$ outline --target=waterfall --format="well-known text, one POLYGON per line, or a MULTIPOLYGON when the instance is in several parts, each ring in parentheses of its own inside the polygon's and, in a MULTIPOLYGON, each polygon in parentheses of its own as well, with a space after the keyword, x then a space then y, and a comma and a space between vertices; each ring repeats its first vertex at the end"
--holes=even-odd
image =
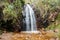
POLYGON ((26 4, 24 7, 23 17, 24 16, 25 16, 24 20, 26 27, 25 27, 27 32, 37 32, 36 20, 34 12, 32 8, 29 4, 26 4))

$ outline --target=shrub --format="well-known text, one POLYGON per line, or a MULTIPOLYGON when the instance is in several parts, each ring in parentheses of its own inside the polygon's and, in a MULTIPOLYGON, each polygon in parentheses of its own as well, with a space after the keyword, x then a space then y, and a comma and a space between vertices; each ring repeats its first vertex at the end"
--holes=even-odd
POLYGON ((20 30, 20 24, 22 21, 21 16, 22 18, 21 14, 22 16, 22 7, 24 3, 24 1, 22 0, 16 0, 11 3, 7 0, 3 1, 2 0, 4 7, 3 11, 2 9, 3 15, 3 17, 0 23, 0 26, 5 29, 8 29, 9 32, 9 30, 12 31, 16 31, 20 30), (20 20, 21 20, 21 21, 20 22, 20 20))

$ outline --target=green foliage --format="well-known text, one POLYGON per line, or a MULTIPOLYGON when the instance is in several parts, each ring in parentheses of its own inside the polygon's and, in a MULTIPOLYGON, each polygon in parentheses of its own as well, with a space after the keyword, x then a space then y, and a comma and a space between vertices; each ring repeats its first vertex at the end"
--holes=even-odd
MULTIPOLYGON (((41 13, 43 18, 44 18, 48 11, 49 9, 49 12, 55 12, 53 11, 57 10, 58 7, 60 7, 60 1, 58 0, 39 0, 36 5, 36 8, 40 9, 40 13, 41 11, 40 15, 41 13)), ((49 13, 48 12, 48 14, 49 14, 49 13)))
POLYGON ((60 23, 57 19, 58 22, 55 22, 49 25, 46 29, 47 30, 51 30, 60 29, 60 23))
POLYGON ((53 23, 47 27, 46 30, 54 30, 55 28, 54 23, 53 23))
MULTIPOLYGON (((25 3, 24 0, 15 0, 11 3, 8 2, 8 0, 2 0, 1 2, 0 0, 1 4, 3 4, 5 7, 3 11, 3 15, 4 15, 3 19, 6 23, 8 19, 9 20, 13 20, 12 24, 13 23, 18 23, 15 21, 18 21, 18 18, 23 19, 21 18, 22 12, 22 8, 25 3)), ((41 0, 37 1, 37 2, 35 6, 37 6, 35 7, 39 9, 41 13, 43 18, 44 18, 47 13, 48 9, 50 13, 51 12, 54 12, 54 10, 57 10, 55 9, 59 7, 60 9, 60 0, 41 0)), ((52 30, 56 28, 58 26, 59 29, 60 27, 60 25, 57 25, 57 26, 53 23, 46 29, 52 29, 52 30)), ((56 20, 60 20, 60 12, 58 16, 56 19, 56 20)), ((1 22, 0 26, 2 24, 1 22)), ((32 3, 31 2, 31 4, 32 4, 32 3)))
MULTIPOLYGON (((8 26, 7 25, 10 25, 11 26, 12 25, 12 28, 13 28, 13 25, 16 26, 15 30, 18 30, 16 29, 17 28, 17 25, 20 25, 18 23, 20 23, 21 21, 19 21, 19 17, 21 19, 21 15, 22 15, 22 6, 24 5, 24 1, 23 0, 15 0, 11 3, 9 2, 9 0, 6 0, 4 1, 4 0, 2 1, 2 3, 0 3, 4 5, 4 7, 2 11, 3 11, 3 18, 2 18, 3 20, 0 20, 4 22, 0 22, 0 26, 2 26, 2 24, 6 24, 4 26, 6 25, 6 29, 8 26), (11 20, 11 21, 10 20, 11 20), (18 21, 19 21, 19 22, 18 21), (9 23, 9 24, 8 24, 9 23)), ((20 26, 19 27, 20 27, 20 26)), ((11 27, 10 27, 11 28, 11 27)))
POLYGON ((12 3, 5 2, 4 5, 5 7, 3 11, 4 17, 3 19, 6 21, 11 19, 15 20, 16 18, 18 21, 17 17, 21 15, 22 9, 22 5, 24 5, 24 1, 22 0, 16 0, 12 3))
POLYGON ((9 5, 8 2, 6 6, 5 4, 5 7, 3 11, 4 17, 5 22, 6 21, 14 18, 17 18, 17 13, 13 10, 14 6, 13 5, 9 5))
POLYGON ((56 19, 56 20, 60 20, 60 13, 59 13, 56 19))

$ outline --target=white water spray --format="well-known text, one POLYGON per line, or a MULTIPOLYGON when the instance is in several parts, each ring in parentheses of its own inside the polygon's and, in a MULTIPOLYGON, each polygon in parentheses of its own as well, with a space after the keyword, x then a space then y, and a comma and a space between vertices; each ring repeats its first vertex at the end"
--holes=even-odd
POLYGON ((26 31, 25 32, 31 33, 35 33, 39 31, 37 31, 36 20, 35 15, 33 10, 31 6, 28 4, 26 4, 24 8, 24 13, 23 13, 25 16, 25 20, 24 20, 26 23, 26 31))

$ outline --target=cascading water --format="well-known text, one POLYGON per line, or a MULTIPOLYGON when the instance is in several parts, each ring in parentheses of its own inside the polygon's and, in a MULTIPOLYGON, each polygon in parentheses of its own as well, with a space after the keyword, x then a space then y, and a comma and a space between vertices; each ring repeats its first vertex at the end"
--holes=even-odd
POLYGON ((25 26, 26 30, 25 32, 31 33, 29 32, 34 33, 39 32, 37 31, 36 20, 35 15, 33 10, 31 6, 28 4, 27 3, 24 7, 24 9, 23 13, 24 11, 23 16, 25 16, 24 20, 22 21, 25 22, 25 26))

